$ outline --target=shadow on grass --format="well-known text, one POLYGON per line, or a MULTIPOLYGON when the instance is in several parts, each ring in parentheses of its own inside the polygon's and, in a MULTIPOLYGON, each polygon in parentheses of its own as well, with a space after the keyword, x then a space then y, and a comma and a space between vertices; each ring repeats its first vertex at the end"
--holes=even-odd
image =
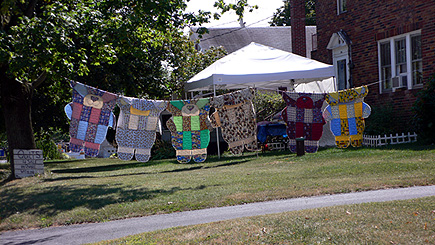
MULTIPOLYGON (((50 179, 44 179, 45 182, 50 182, 66 180, 80 179, 95 178, 100 178, 121 177, 127 177, 145 175, 155 174, 168 173, 184 172, 188 171, 192 171, 200 169, 209 169, 221 167, 231 166, 241 164, 249 161, 247 160, 243 160, 245 161, 237 161, 229 162, 217 165, 209 166, 200 165, 178 169, 164 171, 158 172, 153 172, 131 173, 123 174, 104 176, 93 176, 89 175, 83 176, 72 176, 58 177, 50 179)), ((106 166, 101 166, 97 168, 102 168, 106 166)), ((151 166, 153 164, 151 164, 147 166, 151 166)), ((57 170, 56 173, 60 173, 57 170)), ((80 171, 79 173, 83 172, 84 171, 80 171)), ((56 171, 52 171, 53 173, 56 171)), ((66 173, 70 173, 72 172, 68 172, 66 173)), ((123 169, 125 168, 120 168, 123 169)))
POLYGON ((135 162, 125 163, 106 165, 90 167, 85 167, 69 169, 61 169, 53 170, 50 172, 57 173, 84 173, 101 172, 112 171, 123 170, 133 168, 147 167, 159 164, 159 162, 155 161, 151 161, 146 163, 140 162, 135 162))
POLYGON ((67 159, 63 160, 50 160, 44 161, 44 164, 47 165, 55 164, 70 163, 75 163, 84 162, 89 159, 67 159))
POLYGON ((209 169, 221 167, 231 166, 240 164, 248 162, 250 160, 242 160, 244 161, 239 161, 229 162, 217 165, 209 166, 196 166, 185 168, 170 170, 159 172, 162 173, 169 173, 180 172, 191 171, 201 169, 209 169))
POLYGON ((200 190, 210 187, 206 185, 201 185, 194 187, 183 188, 181 187, 173 187, 165 189, 150 189, 145 187, 137 188, 137 186, 101 185, 95 185, 82 188, 79 186, 58 186, 45 188, 31 193, 25 193, 19 188, 11 188, 0 191, 1 196, 0 205, 2 208, 0 211, 0 218, 3 220, 16 213, 26 213, 34 215, 54 216, 60 213, 81 207, 96 210, 106 207, 112 204, 120 204, 134 202, 142 200, 149 200, 173 194, 180 191, 193 191, 200 190))

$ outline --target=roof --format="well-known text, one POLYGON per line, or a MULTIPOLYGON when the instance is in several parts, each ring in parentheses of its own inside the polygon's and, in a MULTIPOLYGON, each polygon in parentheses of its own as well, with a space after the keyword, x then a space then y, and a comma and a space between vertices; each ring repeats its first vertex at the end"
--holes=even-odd
MULTIPOLYGON (((281 26, 279 27, 248 27, 214 28, 208 28, 209 33, 202 36, 199 44, 202 50, 206 50, 213 46, 216 47, 223 46, 229 54, 253 42, 289 52, 292 52, 291 35, 291 26, 281 26)), ((310 52, 312 49, 312 35, 316 33, 316 26, 306 26, 306 40, 308 58, 310 56, 310 52)), ((191 29, 192 33, 191 40, 198 40, 200 36, 196 33, 197 27, 192 27, 191 29)))

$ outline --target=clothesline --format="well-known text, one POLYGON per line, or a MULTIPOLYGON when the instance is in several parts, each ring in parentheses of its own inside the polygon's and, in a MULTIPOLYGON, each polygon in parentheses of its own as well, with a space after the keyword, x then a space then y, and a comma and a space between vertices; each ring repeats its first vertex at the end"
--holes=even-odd
MULTIPOLYGON (((108 127, 117 127, 115 138, 118 143, 118 157, 122 160, 130 160, 135 156, 138 161, 145 162, 150 159, 152 147, 156 139, 156 131, 160 114, 164 109, 173 114, 166 124, 171 134, 172 144, 179 162, 186 163, 192 160, 196 162, 202 162, 206 160, 208 147, 210 140, 210 133, 213 128, 221 128, 224 141, 228 142, 229 150, 234 154, 239 154, 245 150, 256 151, 257 147, 257 129, 255 109, 252 100, 255 96, 255 88, 243 89, 223 95, 191 100, 184 100, 160 101, 127 97, 105 91, 76 82, 71 81, 70 85, 73 89, 72 102, 65 107, 65 111, 70 119, 70 148, 72 152, 79 152, 84 151, 85 155, 93 157, 97 156, 101 144, 105 139, 108 127), (113 110, 116 105, 121 108, 117 123, 113 110), (217 109, 209 118, 210 107, 217 109)), ((316 94, 283 92, 283 98, 288 106, 283 111, 283 117, 287 123, 290 149, 294 152, 296 144, 294 140, 298 137, 305 137, 305 152, 317 152, 318 142, 321 136, 324 120, 331 120, 331 132, 343 131, 342 135, 335 135, 337 147, 344 148, 351 144, 357 147, 361 145, 364 126, 363 119, 370 115, 370 107, 362 101, 354 101, 366 96, 368 92, 367 86, 328 94, 316 94), (322 113, 320 109, 325 99, 329 105, 322 113), (347 126, 340 129, 342 120, 348 120, 347 126), (362 104, 359 106, 346 106, 349 102, 362 104), (332 95, 340 92, 340 96, 332 95)), ((219 135, 217 134, 217 144, 219 147, 219 135)))
POLYGON ((375 82, 365 85, 366 86, 370 86, 375 85, 381 82, 382 81, 379 81, 375 82))

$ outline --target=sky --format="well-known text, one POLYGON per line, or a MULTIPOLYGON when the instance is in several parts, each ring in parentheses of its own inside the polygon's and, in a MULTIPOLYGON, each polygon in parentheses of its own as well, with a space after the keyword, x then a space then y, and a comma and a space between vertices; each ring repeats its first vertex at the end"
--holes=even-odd
MULTIPOLYGON (((269 26, 269 22, 273 13, 275 13, 277 8, 281 7, 284 4, 282 0, 248 0, 248 4, 253 5, 258 5, 259 8, 254 10, 252 13, 246 12, 244 18, 245 26, 253 26, 258 27, 265 26, 269 26)), ((239 25, 238 17, 233 11, 225 13, 221 17, 219 21, 212 19, 210 23, 205 24, 202 26, 209 27, 238 27, 239 25)), ((216 0, 190 0, 187 4, 186 12, 197 12, 199 9, 212 12, 212 13, 217 12, 217 9, 212 6, 216 0)), ((235 3, 237 0, 226 0, 225 3, 235 3)))

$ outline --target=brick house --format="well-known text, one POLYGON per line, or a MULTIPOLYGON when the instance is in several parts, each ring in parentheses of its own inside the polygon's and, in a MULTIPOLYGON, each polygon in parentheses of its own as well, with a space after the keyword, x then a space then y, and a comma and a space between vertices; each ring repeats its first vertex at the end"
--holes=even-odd
POLYGON ((392 126, 399 130, 408 130, 410 125, 408 122, 413 118, 412 106, 416 98, 417 93, 422 89, 425 82, 435 74, 435 6, 434 1, 420 0, 358 0, 317 0, 316 6, 317 36, 317 50, 312 51, 312 58, 326 63, 334 64, 338 88, 342 89, 375 83, 369 87, 369 95, 364 100, 374 108, 392 106, 397 118, 391 119, 397 124, 392 126))

